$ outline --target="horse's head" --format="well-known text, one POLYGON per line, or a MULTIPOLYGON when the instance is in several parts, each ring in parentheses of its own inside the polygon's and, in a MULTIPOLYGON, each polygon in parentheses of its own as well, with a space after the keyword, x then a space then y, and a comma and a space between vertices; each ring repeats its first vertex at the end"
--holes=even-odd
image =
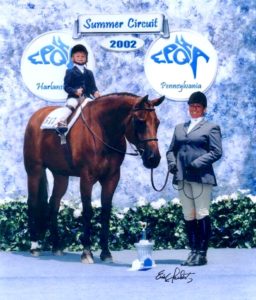
POLYGON ((160 105, 163 101, 165 96, 149 101, 147 96, 144 97, 140 98, 138 102, 133 106, 127 126, 126 131, 126 136, 129 142, 135 145, 142 157, 143 163, 146 168, 156 168, 159 164, 161 157, 159 152, 157 134, 157 130, 160 122, 157 117, 154 107, 160 105))

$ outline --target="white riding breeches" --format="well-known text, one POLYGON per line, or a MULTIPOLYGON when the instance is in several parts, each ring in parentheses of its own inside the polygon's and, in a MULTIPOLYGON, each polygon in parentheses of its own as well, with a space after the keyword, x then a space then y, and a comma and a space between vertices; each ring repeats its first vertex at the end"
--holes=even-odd
MULTIPOLYGON (((50 113, 45 119, 39 128, 44 129, 54 129, 59 126, 57 125, 61 122, 65 123, 69 116, 71 115, 72 111, 70 108, 71 107, 75 109, 78 105, 79 104, 79 100, 75 98, 69 98, 66 103, 67 106, 61 107, 54 110, 50 112, 50 113)), ((75 112, 73 117, 69 124, 69 128, 71 128, 79 116, 81 112, 81 109, 92 99, 88 98, 87 98, 82 101, 81 107, 75 112)))
POLYGON ((77 107, 79 103, 79 99, 75 98, 68 98, 66 102, 66 106, 59 109, 61 109, 61 120, 59 121, 63 122, 61 121, 66 121, 69 116, 71 115, 72 111, 68 106, 73 107, 71 108, 76 109, 76 107, 77 107))
POLYGON ((68 98, 66 102, 66 105, 73 107, 74 109, 78 106, 79 100, 78 98, 68 98))

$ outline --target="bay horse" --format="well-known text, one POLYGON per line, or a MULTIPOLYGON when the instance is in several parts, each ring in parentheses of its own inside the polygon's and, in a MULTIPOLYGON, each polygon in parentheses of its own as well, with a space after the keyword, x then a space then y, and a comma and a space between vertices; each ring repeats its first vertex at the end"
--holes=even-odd
POLYGON ((83 263, 93 263, 93 256, 90 249, 91 243, 90 237, 92 213, 91 196, 93 185, 98 181, 101 186, 101 224, 100 241, 101 251, 100 258, 106 262, 111 262, 112 258, 108 245, 109 225, 112 203, 112 198, 120 178, 120 168, 126 153, 126 139, 135 146, 141 156, 145 168, 156 168, 159 164, 161 158, 158 147, 157 136, 157 131, 159 123, 154 107, 162 103, 164 96, 150 101, 147 96, 141 97, 128 93, 116 93, 99 97, 93 101, 89 102, 83 109, 81 114, 67 136, 71 163, 65 154, 58 135, 55 130, 39 129, 45 117, 57 106, 49 106, 40 109, 32 115, 26 128, 24 140, 24 163, 27 174, 28 196, 27 202, 28 206, 28 227, 32 246, 30 252, 34 255, 40 255, 40 250, 38 241, 43 238, 47 228, 50 232, 53 254, 58 255, 62 254, 61 244, 58 231, 57 218, 61 200, 67 189, 69 176, 80 177, 80 193, 83 210, 82 216, 83 232, 81 239, 83 250, 81 257, 83 263), (46 167, 52 172, 54 180, 52 193, 48 202, 46 167))

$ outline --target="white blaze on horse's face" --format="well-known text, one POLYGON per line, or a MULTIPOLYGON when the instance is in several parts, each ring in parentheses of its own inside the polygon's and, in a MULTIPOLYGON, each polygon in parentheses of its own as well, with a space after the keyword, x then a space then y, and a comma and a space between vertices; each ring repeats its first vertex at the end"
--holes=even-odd
POLYGON ((164 99, 164 97, 159 98, 148 102, 148 96, 145 96, 137 103, 133 109, 133 128, 134 132, 135 142, 134 142, 141 154, 144 166, 148 168, 156 168, 159 164, 161 157, 159 152, 157 134, 157 130, 160 123, 155 112, 154 106, 156 106, 162 103, 164 99))

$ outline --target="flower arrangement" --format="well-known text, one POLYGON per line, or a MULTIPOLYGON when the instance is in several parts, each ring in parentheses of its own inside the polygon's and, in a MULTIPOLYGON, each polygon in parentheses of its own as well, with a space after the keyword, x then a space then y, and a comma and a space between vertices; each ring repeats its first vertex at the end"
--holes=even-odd
MULTIPOLYGON (((114 207, 111 214, 109 243, 111 250, 118 250, 134 248, 134 244, 140 240, 141 236, 141 228, 138 224, 147 223, 147 239, 154 241, 154 249, 176 249, 185 248, 187 244, 181 205, 179 199, 176 198, 168 201, 162 198, 152 202, 148 202, 145 197, 140 197, 134 207, 118 209, 114 207)), ((210 216, 212 220, 212 236, 210 242, 210 246, 215 248, 226 247, 252 248, 256 246, 256 197, 247 191, 239 191, 233 194, 220 196, 213 200, 210 216)), ((25 198, 13 199, 9 197, 0 200, 0 250, 18 250, 28 251, 30 244, 27 222, 27 206, 25 198)), ((72 201, 68 202, 63 201, 61 206, 58 218, 59 229, 63 245, 70 251, 82 251, 82 246, 79 239, 82 228, 82 208, 81 204, 72 205, 72 201)), ((92 202, 93 209, 92 230, 92 250, 99 250, 100 215, 101 209, 99 199, 92 202)), ((50 249, 50 242, 49 233, 47 233, 43 246, 44 251, 50 249)))

